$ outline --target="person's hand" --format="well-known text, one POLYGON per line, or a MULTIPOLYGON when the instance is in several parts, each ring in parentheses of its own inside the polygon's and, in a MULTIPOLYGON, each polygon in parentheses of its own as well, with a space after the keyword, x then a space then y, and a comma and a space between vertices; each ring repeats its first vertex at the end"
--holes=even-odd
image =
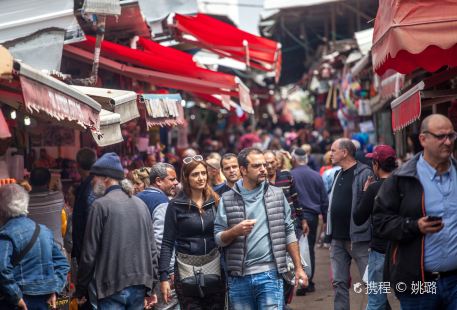
POLYGON ((49 305, 51 309, 56 309, 57 307, 56 305, 57 297, 56 293, 52 293, 48 299, 47 302, 49 305))
POLYGON ((301 268, 295 269, 295 287, 298 287, 299 285, 304 288, 308 286, 308 277, 304 271, 303 268, 299 267, 301 268))
POLYGON ((244 220, 233 227, 233 229, 236 235, 239 236, 247 236, 252 230, 256 222, 256 220, 247 219, 249 220, 244 220))
POLYGON ((18 310, 19 309, 27 310, 27 306, 24 300, 21 298, 18 303, 17 306, 18 310))
POLYGON ((368 176, 368 177, 364 185, 363 191, 366 191, 371 184, 374 183, 374 177, 372 176, 368 176))
POLYGON ((87 302, 87 298, 86 300, 85 296, 84 296, 80 298, 77 298, 77 303, 78 305, 82 305, 87 302))
POLYGON ((439 232, 444 226, 444 224, 442 220, 430 221, 426 215, 425 217, 421 217, 418 221, 418 226, 421 233, 425 235, 426 234, 431 234, 439 232))
POLYGON ((308 220, 302 220, 301 222, 302 232, 303 230, 303 235, 306 236, 309 232, 309 227, 307 221, 308 220))
POLYGON ((147 309, 152 309, 154 305, 158 302, 158 299, 156 294, 154 294, 150 297, 145 297, 144 300, 144 308, 147 309))
POLYGON ((160 284, 160 290, 162 294, 163 298, 163 299, 167 304, 171 299, 171 290, 170 285, 168 281, 162 281, 160 284))

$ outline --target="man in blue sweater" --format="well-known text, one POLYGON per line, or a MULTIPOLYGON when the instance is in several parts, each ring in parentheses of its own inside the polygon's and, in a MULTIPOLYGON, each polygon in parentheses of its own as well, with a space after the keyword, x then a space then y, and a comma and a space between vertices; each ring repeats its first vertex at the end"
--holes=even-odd
MULTIPOLYGON (((157 163, 152 166, 150 173, 150 186, 136 195, 145 202, 151 214, 156 244, 159 254, 160 252, 163 236, 165 216, 169 201, 169 197, 174 197, 176 194, 176 187, 178 183, 175 170, 173 166, 167 163, 157 163)), ((172 300, 166 304, 163 300, 158 286, 156 293, 158 297, 158 302, 153 308, 158 310, 175 309, 178 307, 178 299, 173 289, 172 293, 172 300)), ((174 258, 173 256, 170 266, 171 275, 173 274, 174 258)))
MULTIPOLYGON (((312 292, 315 290, 313 281, 312 280, 315 268, 315 254, 314 249, 319 219, 319 215, 322 214, 325 223, 328 206, 328 196, 322 179, 319 174, 307 165, 308 156, 303 149, 296 149, 292 154, 292 163, 294 167, 290 172, 295 182, 295 188, 298 195, 297 204, 302 211, 300 219, 299 231, 304 235, 308 235, 308 239, 312 271, 307 292, 312 292)), ((296 295, 304 295, 304 289, 298 289, 296 295)))

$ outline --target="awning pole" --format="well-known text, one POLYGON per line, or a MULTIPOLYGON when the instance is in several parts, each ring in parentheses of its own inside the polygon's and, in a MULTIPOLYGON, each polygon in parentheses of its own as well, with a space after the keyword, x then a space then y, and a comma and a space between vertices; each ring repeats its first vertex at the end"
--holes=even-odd
POLYGON ((97 16, 98 20, 97 21, 97 33, 95 47, 94 55, 94 59, 91 76, 91 82, 95 85, 97 81, 98 72, 100 59, 101 47, 102 42, 104 38, 105 30, 106 16, 104 15, 100 15, 102 16, 97 16))

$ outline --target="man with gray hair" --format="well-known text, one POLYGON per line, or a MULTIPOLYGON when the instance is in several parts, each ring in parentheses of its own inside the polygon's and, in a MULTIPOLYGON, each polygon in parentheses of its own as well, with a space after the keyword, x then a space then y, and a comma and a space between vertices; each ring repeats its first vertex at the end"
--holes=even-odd
MULTIPOLYGON (((149 209, 152 219, 154 230, 154 235, 158 251, 160 253, 164 229, 165 216, 169 201, 169 197, 174 197, 176 194, 176 187, 178 184, 176 173, 174 167, 167 163, 157 163, 151 167, 150 176, 150 186, 136 195, 145 202, 149 209)), ((158 303, 153 307, 157 310, 174 309, 178 308, 178 300, 174 290, 172 290, 172 299, 167 303, 165 303, 158 287, 156 289, 156 294, 158 297, 158 303)), ((170 274, 173 278, 174 268, 174 258, 173 256, 170 265, 170 274)))
POLYGON ((106 153, 92 165, 90 172, 93 176, 93 190, 98 197, 90 207, 79 267, 75 295, 80 303, 84 303, 84 297, 87 293, 89 283, 94 280, 97 293, 97 309, 127 308, 138 309, 143 308, 146 296, 150 296, 157 283, 158 277, 158 254, 155 243, 153 227, 148 209, 142 200, 125 192, 119 182, 125 178, 124 171, 119 156, 114 153, 106 153))
POLYGON ((350 310, 349 293, 350 265, 353 258, 357 264, 361 279, 368 263, 368 255, 369 243, 371 239, 371 223, 370 219, 360 226, 355 224, 353 220, 353 212, 361 199, 364 185, 368 178, 373 176, 371 168, 355 159, 356 148, 351 140, 346 138, 342 138, 336 140, 331 147, 331 159, 333 164, 343 168, 336 173, 329 198, 329 206, 327 214, 327 234, 332 238, 330 251, 332 274, 333 272, 334 302, 334 310, 350 310))

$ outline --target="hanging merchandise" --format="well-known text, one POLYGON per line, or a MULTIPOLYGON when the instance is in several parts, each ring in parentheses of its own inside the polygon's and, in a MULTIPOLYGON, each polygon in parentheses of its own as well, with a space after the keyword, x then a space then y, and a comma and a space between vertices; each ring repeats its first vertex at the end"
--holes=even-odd
POLYGON ((302 89, 298 89, 287 96, 287 102, 286 100, 287 107, 295 123, 305 123, 309 124, 313 122, 314 115, 313 110, 314 98, 310 95, 309 91, 303 91, 302 89))

